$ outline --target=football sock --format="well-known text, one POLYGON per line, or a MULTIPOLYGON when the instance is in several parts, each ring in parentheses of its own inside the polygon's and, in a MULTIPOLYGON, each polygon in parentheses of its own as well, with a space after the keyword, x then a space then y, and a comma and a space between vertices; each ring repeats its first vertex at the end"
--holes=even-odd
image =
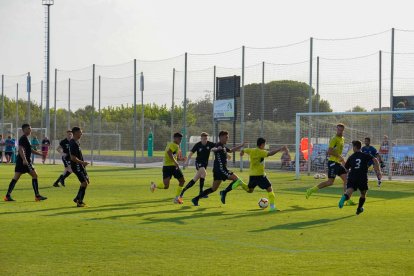
POLYGON ((205 178, 200 178, 200 195, 203 191, 204 184, 205 182, 205 178))
POLYGON ((156 187, 159 189, 165 189, 165 187, 164 183, 158 183, 160 184, 156 184, 156 187))
POLYGON ((80 200, 82 192, 82 187, 81 185, 78 191, 78 195, 77 193, 76 199, 80 200))
POLYGON ((229 184, 223 191, 223 192, 227 193, 236 188, 240 185, 239 184, 235 182, 239 182, 239 179, 238 179, 234 181, 229 184))
POLYGON ((212 188, 210 188, 203 191, 203 192, 196 197, 195 198, 199 200, 199 199, 204 197, 208 195, 209 195, 209 194, 214 192, 212 188))
POLYGON ((312 192, 317 192, 319 190, 318 186, 315 186, 311 188, 311 192, 314 193, 312 192))
POLYGON ((360 197, 359 200, 358 209, 362 208, 365 202, 366 198, 364 198, 360 197))
POLYGON ((180 196, 181 192, 182 192, 183 188, 182 186, 177 186, 176 193, 176 197, 180 196))
POLYGON ((60 175, 56 181, 53 183, 55 184, 59 183, 63 177, 63 175, 60 175))
POLYGON ((62 176, 62 180, 66 179, 71 173, 72 172, 66 171, 67 172, 63 175, 62 176))
POLYGON ((79 200, 80 198, 80 200, 82 203, 86 192, 86 187, 81 187, 81 191, 82 191, 79 200))
POLYGON ((181 197, 183 196, 185 191, 192 187, 195 183, 195 182, 196 181, 192 180, 183 188, 185 189, 182 189, 180 196, 181 197))
POLYGON ((346 201, 350 199, 350 196, 346 193, 344 194, 345 200, 346 201))
POLYGON ((269 202, 271 206, 274 206, 275 204, 275 195, 273 191, 272 192, 268 192, 269 202))
POLYGON ((236 189, 242 182, 241 179, 238 178, 238 179, 234 181, 230 184, 232 187, 232 189, 236 189))
POLYGON ((241 183, 242 188, 247 192, 249 191, 249 187, 248 186, 243 180, 239 179, 241 183))
POLYGON ((15 179, 12 179, 9 185, 8 191, 7 192, 7 196, 11 196, 10 195, 12 192, 17 182, 15 179))
POLYGON ((32 179, 32 186, 36 197, 37 196, 39 195, 38 183, 38 180, 36 179, 32 179))

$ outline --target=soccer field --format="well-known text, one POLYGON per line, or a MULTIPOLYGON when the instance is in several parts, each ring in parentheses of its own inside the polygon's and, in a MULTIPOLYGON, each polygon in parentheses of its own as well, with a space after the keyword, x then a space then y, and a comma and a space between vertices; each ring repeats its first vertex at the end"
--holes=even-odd
MULTIPOLYGON (((232 191, 228 196, 226 205, 221 204, 217 193, 200 201, 200 207, 192 206, 190 200, 198 191, 198 184, 186 193, 184 205, 174 205, 172 201, 177 183, 174 179, 169 190, 157 190, 154 194, 149 191, 150 180, 161 181, 161 169, 132 169, 115 167, 97 167, 89 168, 91 183, 85 198, 89 208, 76 208, 72 201, 79 186, 75 175, 67 179, 65 188, 54 188, 50 186, 61 171, 62 166, 38 166, 41 194, 50 198, 45 202, 35 202, 29 176, 23 176, 13 193, 16 202, 0 202, 0 252, 1 274, 26 275, 90 274, 95 275, 254 275, 273 274, 278 275, 329 274, 414 275, 414 182, 385 182, 380 190, 372 181, 364 213, 355 216, 355 206, 338 209, 337 204, 342 191, 338 182, 334 187, 324 189, 306 201, 305 189, 317 183, 312 177, 305 177, 300 181, 293 180, 293 174, 267 172, 276 190, 276 205, 282 212, 270 213, 257 207, 259 197, 266 197, 267 193, 258 190, 250 195, 241 190, 232 191)), ((3 197, 13 173, 12 165, 1 165, 0 170, 1 192, 3 197)), ((194 169, 186 169, 185 174, 187 182, 193 175, 194 169)), ((206 186, 211 183, 212 174, 209 170, 206 186)), ((241 173, 244 179, 248 180, 247 173, 241 173)), ((354 201, 359 200, 355 193, 354 201)))

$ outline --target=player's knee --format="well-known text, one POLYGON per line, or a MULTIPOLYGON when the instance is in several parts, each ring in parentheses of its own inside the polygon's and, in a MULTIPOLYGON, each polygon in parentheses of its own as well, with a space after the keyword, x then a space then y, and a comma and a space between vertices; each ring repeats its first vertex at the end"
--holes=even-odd
POLYGON ((218 188, 219 187, 213 186, 210 188, 214 191, 216 191, 218 188))

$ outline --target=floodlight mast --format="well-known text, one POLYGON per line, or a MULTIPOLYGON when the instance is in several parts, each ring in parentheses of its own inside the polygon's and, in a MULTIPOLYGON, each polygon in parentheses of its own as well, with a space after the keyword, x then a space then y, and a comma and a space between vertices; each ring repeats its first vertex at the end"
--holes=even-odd
POLYGON ((46 93, 46 98, 45 96, 46 104, 46 116, 45 121, 46 131, 45 136, 49 136, 50 134, 50 6, 54 5, 54 0, 42 0, 42 5, 46 6, 45 13, 45 83, 44 81, 45 86, 46 86, 44 90, 46 93))

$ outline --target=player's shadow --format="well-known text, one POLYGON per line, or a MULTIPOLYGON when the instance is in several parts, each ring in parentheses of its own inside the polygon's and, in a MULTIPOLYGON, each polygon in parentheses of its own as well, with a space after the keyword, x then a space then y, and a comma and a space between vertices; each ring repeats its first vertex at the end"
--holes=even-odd
POLYGON ((299 222, 282 224, 273 226, 263 229, 252 230, 248 232, 252 232, 255 233, 262 232, 276 230, 289 230, 302 229, 306 229, 320 227, 324 225, 330 224, 334 222, 350 218, 350 217, 354 217, 356 215, 348 215, 348 216, 336 218, 334 219, 321 219, 305 221, 299 222))
MULTIPOLYGON (((190 215, 184 216, 177 216, 166 218, 161 218, 153 217, 145 218, 143 219, 147 222, 140 223, 143 224, 166 223, 173 223, 181 225, 187 224, 185 223, 189 220, 191 220, 201 218, 215 217, 224 215, 224 211, 218 211, 216 212, 212 212, 208 213, 198 212, 199 213, 194 212, 190 215)), ((196 210, 197 211, 201 209, 196 210)))

